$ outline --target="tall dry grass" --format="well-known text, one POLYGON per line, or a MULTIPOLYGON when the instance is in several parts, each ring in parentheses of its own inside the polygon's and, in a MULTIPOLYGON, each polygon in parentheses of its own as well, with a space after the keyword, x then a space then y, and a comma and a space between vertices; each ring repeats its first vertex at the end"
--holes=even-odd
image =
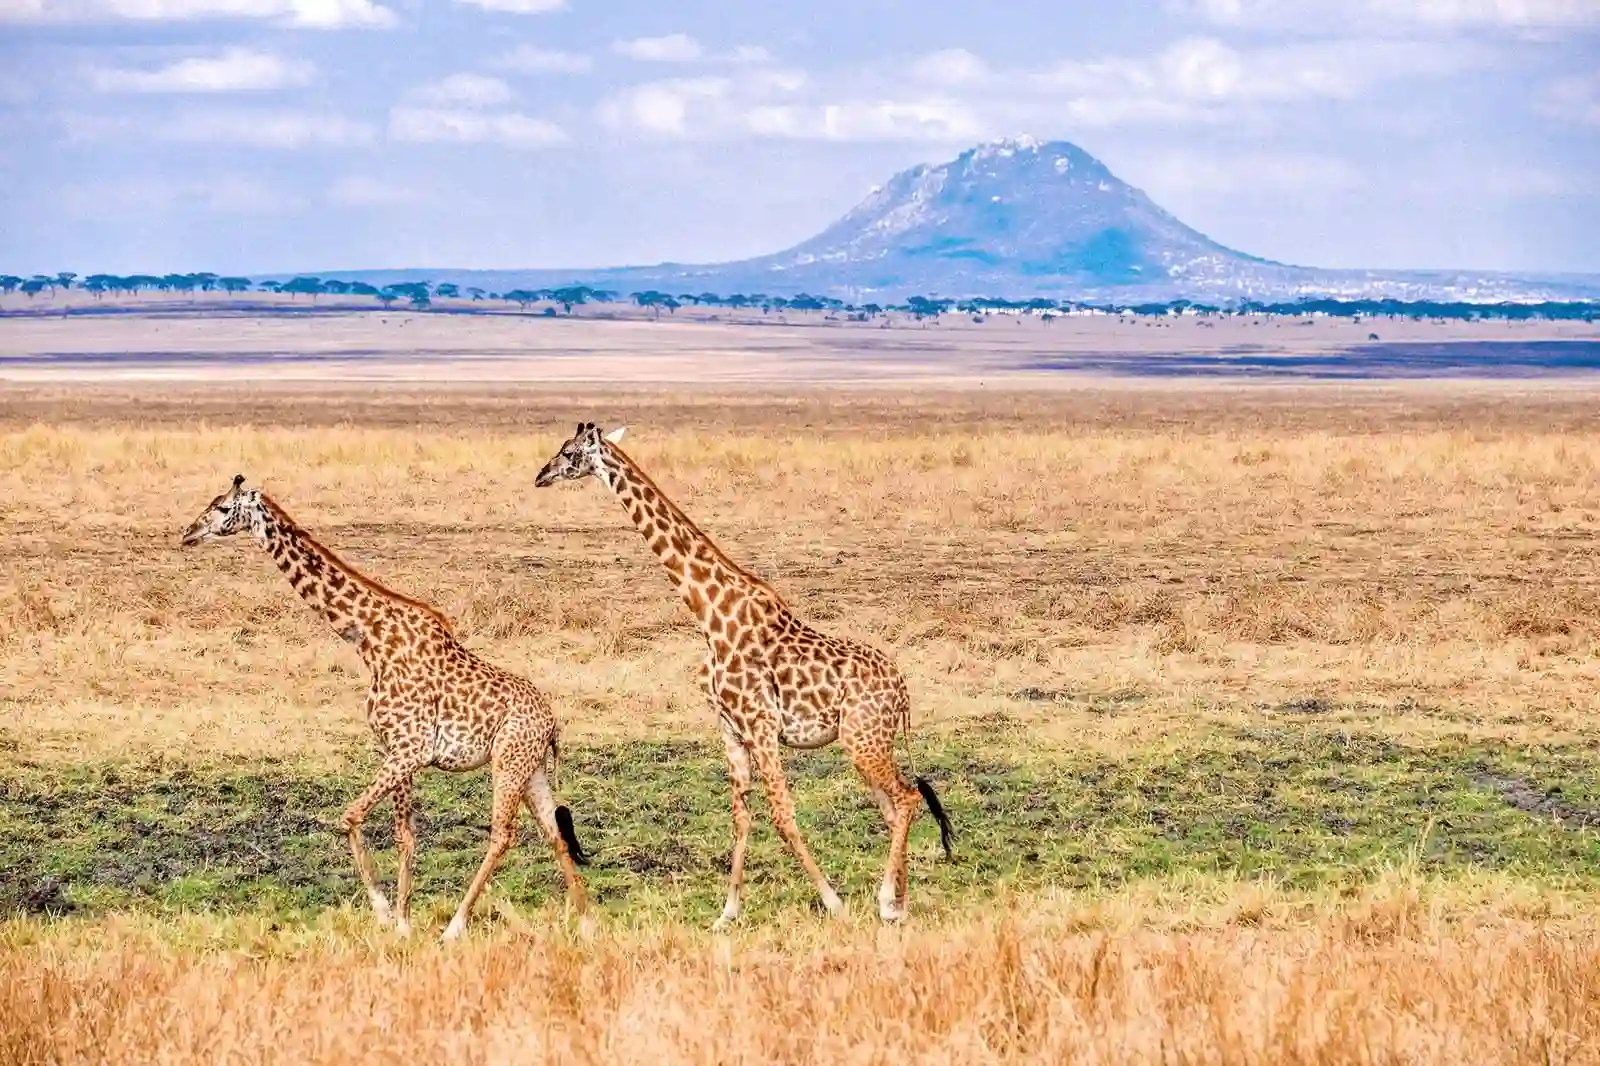
POLYGON ((0 951, 0 1058, 17 1066, 70 1066, 97 1062, 315 1064, 372 1061, 683 1063, 1241 1063, 1576 1064, 1600 1062, 1600 931, 1589 917, 1553 922, 1481 915, 1441 922, 1410 896, 1324 908, 1314 920, 1173 927, 1087 928, 1059 916, 982 919, 921 931, 778 932, 727 942, 679 929, 605 932, 592 939, 537 929, 480 938, 455 950, 330 942, 287 953, 173 947, 148 930, 111 928, 89 945, 47 935, 0 951))

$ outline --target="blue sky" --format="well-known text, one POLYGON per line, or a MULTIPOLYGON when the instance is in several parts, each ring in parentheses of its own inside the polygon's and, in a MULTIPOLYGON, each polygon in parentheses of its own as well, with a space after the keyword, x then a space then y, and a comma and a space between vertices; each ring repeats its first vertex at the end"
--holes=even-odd
POLYGON ((728 4, 582 0, 0 0, 0 269, 16 272, 205 270, 243 272, 401 267, 568 267, 735 258, 772 251, 812 235, 901 167, 948 158, 978 140, 1021 133, 1076 142, 1195 228, 1249 253, 1316 266, 1600 271, 1600 0, 1133 0, 1127 3, 868 0, 728 4))

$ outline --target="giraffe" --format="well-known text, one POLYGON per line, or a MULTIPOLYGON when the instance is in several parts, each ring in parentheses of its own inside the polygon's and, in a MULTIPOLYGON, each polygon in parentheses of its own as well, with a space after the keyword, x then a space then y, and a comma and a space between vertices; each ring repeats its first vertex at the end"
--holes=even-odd
POLYGON ((937 820, 946 857, 951 855, 952 828, 934 789, 924 776, 908 783, 895 765, 893 745, 897 732, 910 729, 910 697, 904 677, 888 656, 868 645, 822 633, 801 620, 776 591, 725 555, 618 445, 626 426, 607 433, 586 421, 535 477, 536 487, 593 476, 614 493, 660 561, 708 642, 700 680, 719 719, 731 789, 734 838, 727 902, 713 929, 722 930, 739 917, 750 819, 746 801, 753 764, 764 785, 777 832, 815 886, 830 916, 843 917, 844 904, 806 847, 795 822, 794 806, 782 767, 780 745, 812 750, 839 740, 874 797, 890 833, 890 847, 877 901, 881 920, 898 923, 906 915, 908 834, 922 799, 937 820))
POLYGON ((478 658, 458 642, 447 619, 432 606, 395 592, 356 570, 294 522, 281 506, 259 489, 246 490, 240 473, 227 491, 213 499, 181 536, 184 548, 247 530, 298 592, 341 638, 355 645, 372 679, 365 700, 365 716, 385 757, 375 780, 344 812, 340 824, 380 925, 394 924, 401 936, 410 933, 409 908, 415 841, 413 779, 417 772, 429 766, 460 773, 492 763, 493 799, 490 839, 486 855, 441 939, 452 942, 464 932, 474 905, 514 840, 519 805, 527 804, 552 847, 565 879, 568 904, 582 917, 587 907, 585 887, 575 867, 589 862, 577 839, 569 808, 555 803, 547 770, 557 762, 559 724, 545 696, 530 682, 478 658), (373 807, 391 795, 399 862, 394 908, 384 898, 364 845, 362 827, 373 807))

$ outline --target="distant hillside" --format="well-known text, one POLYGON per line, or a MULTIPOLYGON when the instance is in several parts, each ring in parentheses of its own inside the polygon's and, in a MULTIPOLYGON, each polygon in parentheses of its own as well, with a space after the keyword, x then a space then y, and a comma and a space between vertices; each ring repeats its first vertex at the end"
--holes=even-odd
POLYGON ((834 224, 805 242, 774 254, 730 263, 577 270, 484 271, 438 270, 324 271, 377 284, 426 279, 499 290, 584 282, 625 292, 649 287, 673 291, 757 292, 787 296, 802 292, 855 300, 900 299, 913 294, 1027 296, 1113 301, 1203 299, 1215 301, 1291 299, 1301 295, 1467 301, 1600 299, 1600 275, 1517 276, 1482 272, 1326 270, 1272 262, 1226 247, 1182 223, 1081 148, 1067 142, 1040 143, 1025 137, 982 144, 941 165, 920 165, 897 174, 834 224))

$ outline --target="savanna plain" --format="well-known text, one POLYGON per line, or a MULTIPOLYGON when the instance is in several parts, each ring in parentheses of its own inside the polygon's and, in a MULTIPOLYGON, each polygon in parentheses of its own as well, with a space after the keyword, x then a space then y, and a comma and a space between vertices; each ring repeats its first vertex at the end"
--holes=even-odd
MULTIPOLYGON (((273 384, 12 384, 0 397, 0 905, 0 1057, 15 1064, 412 1061, 731 1063, 1600 1063, 1600 389, 1557 384, 1201 385, 856 389, 273 384), (769 825, 758 787, 745 916, 730 936, 707 931, 722 902, 731 836, 720 736, 695 682, 699 635, 617 503, 594 483, 534 490, 532 477, 582 418, 630 428, 625 447, 709 534, 819 626, 891 649, 909 678, 916 711, 906 759, 938 786, 959 836, 950 862, 925 814, 912 830, 910 922, 881 928, 872 899, 887 842, 876 808, 837 748, 785 755, 804 833, 852 911, 831 924, 769 825), (181 551, 179 532, 238 471, 327 544, 380 581, 440 606, 473 650, 543 686, 565 722, 558 790, 586 847, 597 928, 585 932, 563 910, 560 875, 528 823, 461 943, 434 942, 482 854, 488 823, 487 774, 423 774, 414 938, 376 928, 335 823, 378 766, 361 714, 362 668, 246 537, 181 551)), ((367 832, 392 885, 392 829, 381 807, 367 832)))

